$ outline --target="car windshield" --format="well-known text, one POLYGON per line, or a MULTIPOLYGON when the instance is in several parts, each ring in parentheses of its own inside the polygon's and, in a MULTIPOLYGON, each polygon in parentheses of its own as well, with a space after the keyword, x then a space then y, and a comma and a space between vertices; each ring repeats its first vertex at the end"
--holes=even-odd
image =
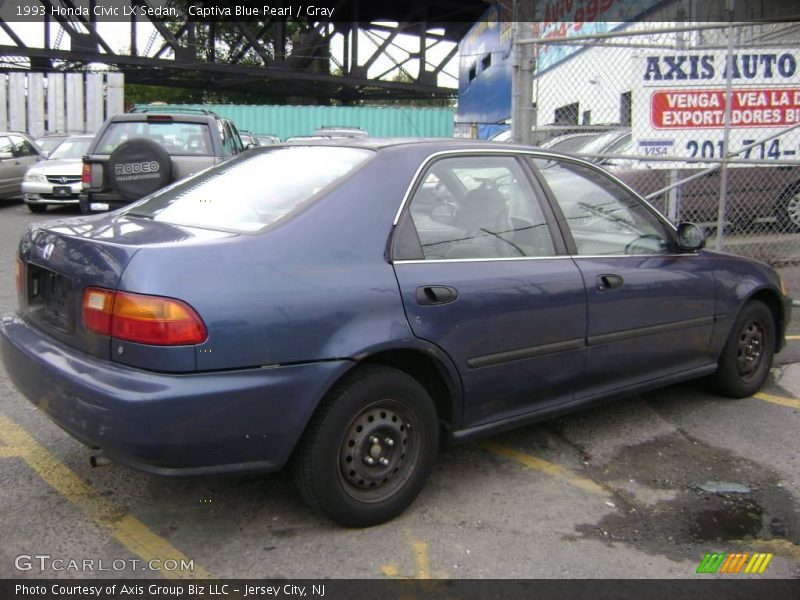
POLYGON ((64 137, 59 136, 57 137, 49 137, 39 138, 35 140, 37 145, 40 147, 43 152, 51 152, 56 148, 64 141, 64 137))
POLYGON ((171 155, 212 155, 212 147, 209 129, 205 123, 181 122, 169 120, 150 120, 146 121, 120 121, 112 123, 104 133, 98 143, 94 152, 98 154, 110 154, 121 144, 132 138, 144 138, 152 140, 160 145, 171 155))
POLYGON ((152 195, 133 205, 126 213, 130 216, 138 216, 175 224, 247 233, 258 231, 297 208, 324 188, 346 175, 372 155, 371 151, 357 148, 296 146, 255 150, 152 195))
POLYGON ((83 137, 79 138, 67 138, 60 144, 56 148, 49 156, 50 159, 81 159, 85 155, 92 140, 92 137, 83 137))

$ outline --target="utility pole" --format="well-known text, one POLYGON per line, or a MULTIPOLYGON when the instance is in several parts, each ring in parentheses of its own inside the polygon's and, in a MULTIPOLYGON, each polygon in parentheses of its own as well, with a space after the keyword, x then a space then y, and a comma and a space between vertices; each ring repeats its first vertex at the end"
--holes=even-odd
POLYGON ((512 77, 512 137, 514 142, 526 144, 532 144, 533 108, 533 76, 535 65, 534 53, 535 49, 533 44, 519 44, 518 40, 529 36, 532 30, 532 24, 534 20, 535 0, 513 0, 512 51, 513 60, 512 77))

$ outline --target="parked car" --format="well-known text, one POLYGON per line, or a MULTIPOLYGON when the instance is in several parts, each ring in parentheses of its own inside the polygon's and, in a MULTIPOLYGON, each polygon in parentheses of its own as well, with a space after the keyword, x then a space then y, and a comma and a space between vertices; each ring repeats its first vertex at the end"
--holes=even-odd
POLYGON ((260 144, 258 140, 251 132, 244 130, 239 130, 240 136, 245 149, 249 149, 251 148, 258 147, 260 144))
POLYGON ((25 172, 29 167, 43 159, 41 154, 33 139, 26 134, 19 132, 0 132, 0 197, 5 198, 13 197, 17 198, 21 196, 21 185, 25 172))
POLYGON ((369 526, 397 516, 414 500, 431 471, 440 439, 463 441, 551 417, 614 397, 706 375, 721 394, 742 398, 758 391, 784 341, 791 303, 776 271, 760 262, 704 250, 702 230, 689 223, 675 227, 627 187, 590 162, 534 148, 457 140, 338 140, 255 149, 110 214, 31 227, 20 242, 17 271, 19 310, 0 320, 0 353, 10 379, 32 402, 70 434, 111 459, 157 475, 190 475, 276 471, 290 460, 300 492, 311 507, 348 526, 369 526))
POLYGON ((282 139, 278 136, 273 134, 258 134, 255 136, 259 143, 259 145, 265 146, 266 145, 280 144, 282 139))
MULTIPOLYGON (((613 124, 575 125, 577 124, 561 125, 546 124, 538 126, 532 129, 532 136, 531 143, 535 145, 543 147, 551 140, 557 137, 562 137, 574 135, 586 135, 619 129, 619 124, 613 124)), ((509 143, 512 141, 512 130, 509 128, 494 134, 489 139, 494 142, 509 143)))
POLYGON ((104 123, 87 152, 82 171, 82 191, 79 198, 82 212, 104 211, 119 207, 211 166, 218 164, 242 152, 244 147, 238 131, 232 122, 206 110, 145 107, 132 112, 113 116, 104 123))
POLYGON ((357 126, 322 126, 313 131, 311 135, 318 136, 345 137, 350 137, 363 138, 368 136, 367 131, 357 126))
POLYGON ((93 139, 93 135, 74 135, 65 138, 49 155, 48 159, 38 163, 28 169, 24 177, 22 185, 23 200, 31 212, 37 213, 46 211, 48 205, 78 204, 78 197, 81 187, 82 159, 93 139))
MULTIPOLYGON (((726 221, 741 229, 748 228, 756 219, 775 220, 778 230, 786 232, 800 231, 800 167, 789 165, 752 165, 731 164, 728 168, 728 182, 726 201, 726 221)), ((551 149, 573 152, 590 158, 596 155, 620 155, 621 158, 593 158, 642 195, 650 195, 670 185, 671 170, 675 167, 669 163, 625 158, 639 154, 629 129, 602 134, 593 134, 579 138, 564 136, 551 143, 551 149)), ((679 186, 680 219, 712 225, 717 222, 721 172, 719 169, 679 186)), ((676 180, 686 179, 710 165, 686 163, 676 171, 676 180)), ((663 211, 668 199, 663 195, 652 200, 663 211)))
POLYGON ((51 152, 62 142, 72 134, 64 132, 62 133, 51 133, 35 138, 35 143, 43 157, 48 157, 51 152))
POLYGON ((541 147, 561 152, 574 152, 590 156, 597 154, 604 154, 617 145, 621 138, 630 136, 630 130, 626 129, 613 129, 608 131, 588 133, 574 133, 557 136, 541 144, 541 147))

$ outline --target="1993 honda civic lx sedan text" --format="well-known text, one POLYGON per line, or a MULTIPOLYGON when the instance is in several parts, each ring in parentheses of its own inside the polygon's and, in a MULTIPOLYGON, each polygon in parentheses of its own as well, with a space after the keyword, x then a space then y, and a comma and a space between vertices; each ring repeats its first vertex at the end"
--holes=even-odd
POLYGON ((3 363, 16 386, 67 432, 116 461, 156 474, 179 475, 266 472, 291 464, 302 496, 315 508, 343 525, 367 526, 395 517, 415 499, 431 469, 440 440, 466 440, 578 408, 604 399, 706 375, 721 393, 735 398, 751 395, 763 384, 775 352, 782 348, 790 304, 777 272, 758 262, 702 249, 702 233, 690 223, 674 228, 622 183, 588 162, 532 148, 465 141, 339 139, 311 144, 259 148, 153 194, 115 213, 31 226, 20 242, 17 277, 19 310, 0 324, 3 363))

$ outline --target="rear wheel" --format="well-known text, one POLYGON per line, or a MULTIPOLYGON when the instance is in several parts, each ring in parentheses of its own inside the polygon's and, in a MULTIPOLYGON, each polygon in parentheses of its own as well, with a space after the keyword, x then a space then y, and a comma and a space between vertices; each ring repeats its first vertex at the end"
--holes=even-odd
POLYGON ((729 337, 720 356, 718 370, 712 377, 712 384, 718 392, 729 397, 738 398, 750 396, 758 391, 765 381, 772 363, 776 339, 776 327, 772 313, 766 305, 759 301, 749 301, 742 309, 734 324, 729 337))
POLYGON ((800 181, 792 185, 789 189, 782 194, 776 206, 776 219, 780 232, 792 233, 800 230, 800 181))
POLYGON ((317 410, 298 447, 294 460, 295 478, 302 496, 311 507, 345 526, 364 527, 382 523, 398 515, 410 505, 419 493, 432 467, 438 444, 438 419, 430 396, 422 385, 404 372, 384 366, 367 365, 359 368, 333 387, 317 410))

